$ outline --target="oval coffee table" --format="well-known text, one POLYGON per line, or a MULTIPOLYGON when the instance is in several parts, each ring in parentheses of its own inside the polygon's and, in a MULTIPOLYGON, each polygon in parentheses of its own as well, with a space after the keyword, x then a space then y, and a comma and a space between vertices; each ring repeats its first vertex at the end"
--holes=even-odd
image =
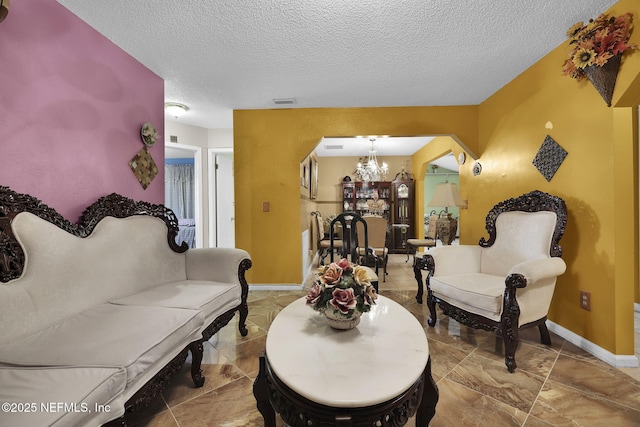
POLYGON ((326 323, 323 315, 306 306, 304 297, 285 307, 276 317, 268 330, 265 354, 260 357, 260 371, 254 384, 254 394, 266 427, 275 426, 275 411, 290 426, 309 426, 332 425, 340 426, 403 425, 416 414, 416 426, 427 426, 434 415, 438 396, 437 388, 432 378, 428 344, 424 330, 415 317, 399 304, 380 295, 371 311, 362 315, 360 324, 354 329, 343 331, 332 329, 326 323))

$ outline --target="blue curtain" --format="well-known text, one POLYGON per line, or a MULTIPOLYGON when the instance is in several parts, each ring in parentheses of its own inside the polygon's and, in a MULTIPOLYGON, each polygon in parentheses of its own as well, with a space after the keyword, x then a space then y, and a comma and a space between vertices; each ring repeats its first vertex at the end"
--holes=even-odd
POLYGON ((165 164, 165 205, 173 211, 178 218, 194 218, 195 203, 194 200, 194 164, 165 164))

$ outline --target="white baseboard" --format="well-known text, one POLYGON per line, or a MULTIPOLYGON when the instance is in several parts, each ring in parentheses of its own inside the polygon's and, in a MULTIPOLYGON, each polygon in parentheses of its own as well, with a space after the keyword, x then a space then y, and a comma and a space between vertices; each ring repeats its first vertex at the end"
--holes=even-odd
POLYGON ((575 345, 614 367, 619 368, 635 368, 639 366, 637 355, 616 355, 593 343, 565 328, 551 321, 547 320, 548 329, 558 335, 575 345))

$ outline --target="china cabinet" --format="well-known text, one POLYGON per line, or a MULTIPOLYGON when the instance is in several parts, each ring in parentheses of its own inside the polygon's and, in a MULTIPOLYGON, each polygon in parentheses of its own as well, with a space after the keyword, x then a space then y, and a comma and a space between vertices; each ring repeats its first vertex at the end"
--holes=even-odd
POLYGON ((390 213, 392 200, 391 195, 391 182, 385 181, 379 182, 343 182, 342 187, 342 195, 343 211, 354 211, 361 215, 370 214, 374 214, 382 216, 390 221, 390 213))
POLYGON ((342 182, 342 211, 354 211, 360 215, 373 214, 382 216, 387 220, 389 225, 388 248, 391 253, 406 253, 407 239, 414 237, 414 182, 412 178, 402 177, 391 182, 387 181, 377 182, 342 182))

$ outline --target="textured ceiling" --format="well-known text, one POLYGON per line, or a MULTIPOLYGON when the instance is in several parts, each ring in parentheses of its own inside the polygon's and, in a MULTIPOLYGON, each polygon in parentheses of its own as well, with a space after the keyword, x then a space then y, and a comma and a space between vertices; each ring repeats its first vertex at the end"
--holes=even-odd
POLYGON ((337 107, 474 105, 480 103, 565 40, 566 30, 576 22, 593 18, 614 4, 615 0, 484 0, 463 1, 441 0, 179 0, 57 0, 63 5, 164 79, 166 101, 186 103, 191 110, 177 121, 207 128, 232 128, 232 109, 283 108, 273 104, 275 98, 295 98, 297 103, 286 108, 337 107))

